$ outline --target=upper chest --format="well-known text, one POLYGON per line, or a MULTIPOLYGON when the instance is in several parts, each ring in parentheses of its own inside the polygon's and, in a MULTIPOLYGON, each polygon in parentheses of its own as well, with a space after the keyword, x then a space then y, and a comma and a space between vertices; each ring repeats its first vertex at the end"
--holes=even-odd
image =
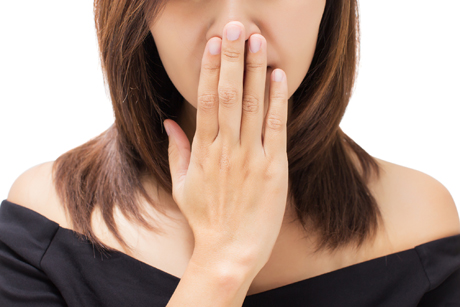
MULTIPOLYGON (((370 190, 377 200, 385 225, 379 229, 374 241, 365 243, 358 250, 351 245, 340 249, 333 253, 322 252, 313 253, 314 242, 318 239, 312 234, 306 234, 299 222, 283 224, 269 260, 254 279, 247 294, 252 294, 268 290, 288 284, 320 275, 369 260, 412 248, 416 245, 432 239, 420 233, 420 222, 410 217, 417 201, 412 198, 411 194, 398 192, 400 182, 392 177, 399 178, 401 173, 396 173, 387 168, 386 173, 381 180, 369 185, 370 190)), ((121 251, 142 262, 180 278, 184 273, 193 252, 194 240, 192 232, 184 216, 177 210, 167 210, 169 218, 152 209, 148 213, 152 218, 151 223, 159 228, 161 232, 149 231, 126 220, 118 210, 114 210, 114 218, 124 239, 132 248, 132 254, 125 250, 117 241, 104 224, 98 211, 94 210, 92 223, 95 234, 102 242, 111 247, 121 251)), ((158 202, 165 202, 172 201, 170 197, 166 196, 162 198, 153 198, 158 202)))
MULTIPOLYGON (((392 253, 397 250, 385 231, 379 233, 374 242, 363 245, 358 251, 350 247, 339 250, 332 254, 323 252, 318 254, 313 253, 313 242, 316 238, 305 234, 304 230, 298 222, 283 225, 270 257, 268 261, 254 279, 248 290, 248 295, 265 291, 295 282, 327 273, 358 263, 392 253)), ((149 265, 175 276, 181 278, 185 271, 192 254, 194 245, 193 234, 184 217, 179 212, 169 212, 171 219, 153 211, 151 215, 154 219, 155 225, 159 225, 162 230, 161 234, 146 230, 127 221, 116 209, 115 216, 120 232, 132 249, 130 256, 149 265)), ((129 254, 114 238, 102 222, 99 212, 95 211, 93 215, 93 225, 95 233, 105 244, 123 252, 129 254)))

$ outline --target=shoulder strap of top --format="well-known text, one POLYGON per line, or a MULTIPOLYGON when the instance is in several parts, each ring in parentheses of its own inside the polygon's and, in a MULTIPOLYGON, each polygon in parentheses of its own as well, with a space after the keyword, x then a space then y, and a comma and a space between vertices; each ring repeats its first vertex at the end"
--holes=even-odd
POLYGON ((436 288, 454 272, 460 269, 460 234, 458 234, 428 242, 415 247, 430 283, 430 287, 429 290, 436 288))
POLYGON ((35 267, 40 268, 40 264, 42 257, 46 251, 58 229, 59 225, 40 214, 32 210, 4 199, 0 206, 0 243, 4 244, 35 267))

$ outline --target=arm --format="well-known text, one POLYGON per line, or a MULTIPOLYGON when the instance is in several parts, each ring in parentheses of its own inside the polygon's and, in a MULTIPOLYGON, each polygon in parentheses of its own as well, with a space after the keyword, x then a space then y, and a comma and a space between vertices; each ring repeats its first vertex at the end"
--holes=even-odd
POLYGON ((238 266, 236 261, 220 261, 216 263, 209 258, 210 253, 198 252, 195 251, 186 270, 168 303, 166 307, 200 306, 201 307, 241 307, 251 283, 255 276, 252 271, 243 266, 238 266))
MULTIPOLYGON (((68 306, 60 291, 41 268, 41 259, 57 229, 52 227, 41 228, 32 222, 29 215, 23 215, 9 210, 1 204, 0 209, 0 306, 31 307, 47 306, 52 307, 68 306)), ((48 162, 33 167, 21 174, 14 182, 10 189, 7 200, 34 211, 61 223, 62 218, 55 218, 61 215, 61 209, 50 205, 55 203, 47 196, 52 194, 52 186, 48 180, 52 163, 48 162)))

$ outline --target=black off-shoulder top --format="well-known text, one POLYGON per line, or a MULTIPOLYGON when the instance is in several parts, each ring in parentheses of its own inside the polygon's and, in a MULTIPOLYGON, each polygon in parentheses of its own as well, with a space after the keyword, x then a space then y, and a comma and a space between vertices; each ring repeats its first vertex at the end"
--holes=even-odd
MULTIPOLYGON (((90 243, 77 237, 74 231, 64 228, 36 212, 4 199, 0 207, 0 306, 38 307, 71 306, 79 307, 124 306, 149 307, 166 306, 179 282, 179 278, 120 252, 112 252, 107 255, 100 254, 90 243)), ((386 306, 460 306, 460 234, 424 243, 410 249, 373 259, 300 281, 259 293, 246 296, 243 307, 298 306, 330 307, 337 306, 369 307, 386 306)))

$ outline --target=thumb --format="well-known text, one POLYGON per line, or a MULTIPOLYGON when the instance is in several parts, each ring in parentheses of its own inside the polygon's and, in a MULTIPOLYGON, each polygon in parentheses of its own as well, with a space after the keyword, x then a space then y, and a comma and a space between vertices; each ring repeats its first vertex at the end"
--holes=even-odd
POLYGON ((169 141, 168 152, 170 169, 173 187, 175 186, 176 188, 182 185, 189 166, 191 153, 190 148, 190 143, 186 135, 180 126, 173 120, 167 119, 163 123, 168 135, 169 141))

